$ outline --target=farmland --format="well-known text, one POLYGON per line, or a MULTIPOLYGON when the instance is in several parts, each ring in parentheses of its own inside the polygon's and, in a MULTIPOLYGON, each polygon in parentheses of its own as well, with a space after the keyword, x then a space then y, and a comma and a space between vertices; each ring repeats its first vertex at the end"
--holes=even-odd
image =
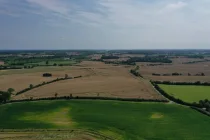
MULTIPOLYGON (((34 98, 47 97, 51 97, 58 93, 58 96, 68 96, 71 94, 74 96, 100 97, 108 97, 129 98, 133 98, 156 99, 164 99, 159 95, 158 95, 148 82, 140 79, 133 76, 129 73, 129 68, 123 66, 119 66, 105 65, 104 63, 98 62, 85 61, 75 67, 71 67, 68 71, 65 72, 71 76, 74 72, 82 75, 82 78, 67 80, 51 84, 35 89, 29 91, 23 94, 14 97, 13 99, 23 99, 32 97, 34 98)), ((63 75, 64 75, 64 71, 62 71, 63 75)))
POLYGON ((159 81, 168 81, 173 84, 181 81, 191 83, 196 83, 209 82, 210 76, 209 68, 210 64, 209 57, 203 53, 199 55, 195 52, 187 52, 187 54, 175 51, 170 53, 151 51, 83 51, 74 52, 58 51, 50 51, 45 53, 41 52, 9 54, 2 55, 1 61, 5 61, 5 66, 1 66, 0 75, 0 116, 0 139, 12 140, 18 138, 19 140, 38 139, 61 140, 65 139, 82 140, 90 140, 105 139, 109 140, 122 139, 142 140, 145 139, 152 140, 156 139, 175 140, 179 139, 200 140, 209 139, 210 135, 209 127, 210 123, 210 119, 207 115, 210 110, 209 101, 204 99, 210 99, 209 86, 186 86, 164 85, 159 81), (164 91, 173 97, 178 98, 188 103, 199 102, 198 111, 192 109, 186 106, 177 105, 175 101, 167 99, 159 91, 156 86, 151 84, 150 80, 155 80, 164 91), (20 65, 20 69, 12 69, 20 65), (50 75, 48 78, 44 74, 50 75), (11 103, 5 103, 11 100, 11 103), (109 99, 111 101, 104 101, 109 99))
MULTIPOLYGON (((171 59, 173 60, 173 63, 171 64, 165 64, 153 66, 149 65, 155 63, 146 63, 138 62, 137 65, 139 65, 141 69, 141 74, 147 79, 149 79, 157 81, 169 81, 184 82, 182 81, 189 82, 193 82, 198 81, 209 82, 210 74, 209 68, 210 66, 210 62, 206 62, 187 64, 183 64, 184 62, 188 62, 195 61, 194 59, 190 58, 184 58, 186 59, 180 58, 171 59), (168 74, 175 73, 175 72, 183 74, 180 76, 162 76, 163 74, 168 74), (204 76, 196 76, 194 75, 198 74, 200 73, 204 73, 206 75, 204 76), (161 75, 161 76, 155 76, 151 75, 154 73, 162 74, 161 75), (190 75, 190 76, 188 75, 189 73, 190 75)), ((198 59, 197 61, 199 61, 198 59)))
POLYGON ((199 102, 200 100, 209 99, 210 99, 210 92, 209 94, 210 87, 208 86, 199 86, 183 85, 166 85, 160 84, 159 86, 167 93, 172 96, 174 96, 174 97, 182 100, 186 102, 192 103, 195 102, 199 102))
POLYGON ((45 101, 35 102, 17 103, 0 106, 0 128, 9 129, 26 129, 30 128, 37 129, 71 129, 92 130, 97 131, 107 136, 117 139, 162 139, 162 138, 171 140, 184 139, 206 140, 209 139, 210 133, 209 129, 210 121, 208 117, 188 108, 172 104, 152 103, 140 103, 109 101, 94 101, 72 100, 70 101, 45 101), (203 129, 199 129, 201 125, 203 129))
POLYGON ((39 67, 39 68, 30 69, 12 70, 2 71, 2 74, 0 71, 0 90, 6 90, 9 88, 13 88, 16 90, 14 91, 19 91, 28 87, 29 87, 30 84, 36 85, 41 83, 44 82, 50 81, 54 79, 64 77, 66 73, 67 74, 70 76, 78 76, 83 75, 81 76, 88 74, 88 72, 83 70, 78 69, 74 69, 70 67, 42 67, 44 68, 39 67), (42 74, 46 72, 48 72, 52 73, 52 77, 43 77, 42 74))

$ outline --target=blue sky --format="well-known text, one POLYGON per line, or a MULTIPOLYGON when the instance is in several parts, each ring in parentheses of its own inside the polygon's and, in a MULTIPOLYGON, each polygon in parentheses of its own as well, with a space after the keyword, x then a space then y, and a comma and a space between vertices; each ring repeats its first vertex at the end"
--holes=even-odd
POLYGON ((195 49, 210 49, 210 0, 0 0, 0 49, 190 49, 188 48, 195 49))

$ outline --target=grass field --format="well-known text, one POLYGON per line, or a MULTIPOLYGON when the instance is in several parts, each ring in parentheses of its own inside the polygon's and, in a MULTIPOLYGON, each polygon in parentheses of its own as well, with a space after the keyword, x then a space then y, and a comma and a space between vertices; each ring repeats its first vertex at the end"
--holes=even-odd
POLYGON ((183 85, 168 85, 160 84, 159 86, 167 93, 170 95, 175 96, 173 97, 178 98, 186 102, 192 103, 195 102, 199 102, 200 100, 209 99, 210 99, 210 86, 199 86, 183 85))
POLYGON ((26 129, 30 128, 37 129, 69 129, 92 130, 97 131, 115 139, 126 140, 145 140, 143 139, 152 140, 183 140, 181 139, 190 140, 208 140, 210 136, 210 132, 209 128, 210 124, 210 119, 206 116, 186 107, 173 104, 153 103, 140 103, 109 101, 72 100, 70 101, 50 101, 30 102, 9 104, 0 106, 0 129, 26 129))

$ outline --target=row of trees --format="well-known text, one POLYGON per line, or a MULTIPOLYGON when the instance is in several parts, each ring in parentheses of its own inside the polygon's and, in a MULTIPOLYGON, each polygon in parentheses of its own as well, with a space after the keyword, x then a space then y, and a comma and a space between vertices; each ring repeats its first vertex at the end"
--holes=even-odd
POLYGON ((152 83, 159 84, 173 85, 196 85, 200 86, 201 85, 206 86, 210 86, 210 83, 206 82, 203 82, 203 83, 199 81, 193 82, 178 82, 164 81, 151 81, 152 83))
MULTIPOLYGON (((152 73, 153 76, 181 76, 184 74, 180 73, 174 72, 176 73, 168 74, 162 74, 156 73, 152 73)), ((205 76, 205 74, 203 73, 198 73, 194 75, 193 75, 189 73, 188 72, 188 76, 205 76)))
POLYGON ((156 56, 158 57, 150 56, 147 56, 143 57, 133 57, 126 61, 129 62, 148 62, 159 63, 157 62, 166 63, 172 63, 172 60, 171 60, 166 57, 160 57, 156 56))
POLYGON ((18 95, 24 93, 28 91, 42 86, 56 82, 60 81, 65 80, 76 78, 79 78, 83 76, 69 77, 66 73, 64 78, 58 78, 51 81, 45 82, 42 83, 34 86, 35 85, 30 84, 29 87, 18 92, 15 94, 18 95))
POLYGON ((153 76, 181 76, 183 74, 179 73, 175 72, 176 73, 168 74, 164 74, 152 73, 153 76))
POLYGON ((64 99, 68 100, 75 99, 84 99, 99 100, 109 100, 124 101, 142 102, 164 102, 164 103, 168 102, 167 100, 155 99, 149 99, 133 98, 124 98, 108 97, 87 97, 77 96, 73 97, 71 93, 70 96, 63 96, 57 97, 55 93, 55 97, 42 98, 38 98, 34 99, 32 98, 20 100, 12 100, 8 101, 8 103, 19 102, 31 101, 46 100, 57 100, 64 99))
POLYGON ((143 79, 143 76, 138 72, 139 70, 139 66, 136 66, 135 69, 131 69, 130 72, 131 73, 136 76, 138 77, 142 77, 143 79))
POLYGON ((24 67, 18 66, 0 66, 0 70, 15 69, 22 69, 24 67))

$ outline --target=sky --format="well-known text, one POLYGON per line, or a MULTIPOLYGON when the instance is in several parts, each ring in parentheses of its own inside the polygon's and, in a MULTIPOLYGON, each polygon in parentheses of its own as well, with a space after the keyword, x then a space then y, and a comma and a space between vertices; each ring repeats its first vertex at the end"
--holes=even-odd
POLYGON ((0 0, 0 50, 11 49, 19 50, 17 49, 58 49, 210 49, 210 0, 0 0))

